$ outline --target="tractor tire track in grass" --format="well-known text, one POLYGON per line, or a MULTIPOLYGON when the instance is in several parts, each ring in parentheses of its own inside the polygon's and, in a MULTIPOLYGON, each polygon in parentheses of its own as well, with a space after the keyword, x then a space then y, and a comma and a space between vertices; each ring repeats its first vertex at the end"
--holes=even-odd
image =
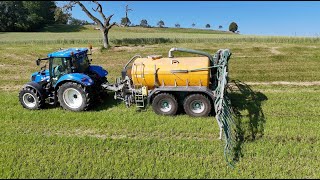
POLYGON ((185 133, 173 134, 169 134, 158 132, 149 133, 145 132, 131 133, 119 133, 115 134, 99 133, 93 130, 85 130, 75 129, 77 130, 69 131, 62 131, 50 133, 46 133, 45 135, 50 136, 56 135, 60 136, 73 137, 90 137, 102 139, 124 139, 145 140, 151 140, 155 139, 159 140, 163 140, 163 141, 175 139, 176 140, 184 140, 205 141, 219 141, 218 137, 218 133, 214 134, 199 134, 185 133))

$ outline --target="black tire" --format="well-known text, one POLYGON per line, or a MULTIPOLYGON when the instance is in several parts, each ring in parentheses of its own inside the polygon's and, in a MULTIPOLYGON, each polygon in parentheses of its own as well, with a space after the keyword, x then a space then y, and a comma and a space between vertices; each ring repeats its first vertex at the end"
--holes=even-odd
POLYGON ((44 101, 41 97, 39 93, 34 89, 30 87, 23 87, 23 88, 19 93, 19 100, 22 106, 27 109, 33 110, 37 110, 41 109, 44 105, 44 101))
POLYGON ((84 111, 88 109, 90 105, 91 99, 89 91, 89 87, 83 87, 79 84, 74 82, 66 82, 60 86, 57 92, 58 98, 58 100, 60 104, 64 109, 72 111, 84 111), (77 101, 79 102, 74 102, 77 101))
POLYGON ((192 94, 188 96, 187 96, 184 101, 183 106, 186 113, 187 114, 193 117, 207 117, 211 111, 211 103, 209 99, 205 96, 201 94, 192 94))
POLYGON ((177 112, 178 108, 178 104, 176 99, 173 95, 166 93, 162 93, 155 96, 152 102, 152 107, 155 113, 161 115, 175 115, 177 112))

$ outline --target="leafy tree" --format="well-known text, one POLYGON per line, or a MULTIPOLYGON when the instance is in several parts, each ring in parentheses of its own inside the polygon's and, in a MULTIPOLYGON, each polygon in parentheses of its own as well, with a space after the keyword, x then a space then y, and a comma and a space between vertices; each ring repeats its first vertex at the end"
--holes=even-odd
POLYGON ((229 25, 229 31, 232 31, 234 33, 238 30, 238 26, 237 23, 233 22, 229 25))
POLYGON ((192 23, 192 27, 195 27, 196 24, 194 23, 192 23))
POLYGON ((96 1, 91 1, 97 5, 96 9, 93 9, 93 11, 98 12, 103 19, 104 20, 103 23, 96 17, 79 1, 70 1, 63 7, 67 10, 72 10, 72 9, 75 5, 79 5, 81 7, 82 11, 86 13, 87 16, 91 19, 98 25, 103 37, 103 44, 104 48, 109 48, 110 44, 109 46, 108 34, 110 29, 115 25, 117 25, 116 21, 110 24, 110 21, 113 16, 113 14, 107 17, 105 15, 103 12, 102 7, 100 3, 96 1))
POLYGON ((23 1, 23 5, 26 9, 28 12, 26 16, 28 18, 26 18, 29 30, 37 30, 43 27, 48 24, 53 24, 54 22, 54 14, 56 6, 54 1, 23 1))
POLYGON ((175 25, 176 28, 180 28, 180 24, 178 23, 176 24, 175 25))
POLYGON ((160 28, 164 27, 165 26, 164 21, 160 20, 157 24, 160 28))
POLYGON ((57 24, 67 24, 69 19, 71 18, 71 13, 66 12, 65 13, 61 7, 57 7, 55 10, 54 15, 56 25, 57 24))
POLYGON ((130 19, 126 17, 125 17, 121 19, 121 25, 125 26, 129 26, 131 23, 130 19))
POLYGON ((0 31, 32 31, 37 30, 45 26, 45 25, 54 23, 54 13, 56 6, 54 1, 0 1, 0 20, 1 24, 0 31))
POLYGON ((209 28, 211 27, 210 24, 205 24, 207 25, 204 27, 209 28))
POLYGON ((3 31, 18 31, 24 29, 24 22, 26 21, 26 17, 24 16, 20 16, 23 14, 27 14, 27 12, 23 5, 22 1, 0 1, 0 25, 1 23, 0 30, 3 31))
POLYGON ((222 29, 224 27, 221 25, 219 25, 219 29, 222 29))
POLYGON ((142 19, 140 23, 140 26, 145 27, 149 27, 148 23, 146 19, 142 19))

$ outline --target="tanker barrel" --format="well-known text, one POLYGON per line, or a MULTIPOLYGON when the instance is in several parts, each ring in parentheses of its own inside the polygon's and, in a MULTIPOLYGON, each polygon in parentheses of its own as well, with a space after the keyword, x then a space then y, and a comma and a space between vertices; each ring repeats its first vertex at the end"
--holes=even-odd
POLYGON ((214 63, 214 59, 213 56, 208 53, 201 51, 189 49, 181 48, 171 48, 169 51, 168 56, 169 58, 173 58, 173 56, 172 52, 175 51, 185 52, 190 53, 197 54, 205 56, 207 56, 212 63, 214 63))

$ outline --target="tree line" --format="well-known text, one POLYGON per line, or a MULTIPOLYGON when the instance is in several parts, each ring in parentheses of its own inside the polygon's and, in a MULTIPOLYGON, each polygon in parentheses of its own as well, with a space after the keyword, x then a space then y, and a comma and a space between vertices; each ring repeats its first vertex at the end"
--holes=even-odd
MULTIPOLYGON (((152 26, 147 23, 149 22, 145 19, 142 19, 139 25, 132 24, 129 18, 127 17, 125 17, 121 19, 121 23, 119 23, 123 26, 127 26, 125 27, 132 26, 138 26, 142 27, 151 28, 152 26)), ((233 22, 229 24, 229 31, 233 32, 237 32, 238 28, 238 27, 237 23, 233 22)), ((161 20, 157 23, 157 27, 163 28, 164 26, 165 28, 165 24, 163 20, 161 20)), ((178 23, 176 23, 175 26, 177 28, 181 28, 181 25, 178 23)), ((206 24, 205 27, 206 28, 210 28, 211 26, 210 24, 206 24)), ((219 24, 218 29, 222 29, 223 27, 224 26, 220 25, 219 24)), ((196 27, 194 26, 197 24, 193 23, 191 25, 192 27, 196 27)))

